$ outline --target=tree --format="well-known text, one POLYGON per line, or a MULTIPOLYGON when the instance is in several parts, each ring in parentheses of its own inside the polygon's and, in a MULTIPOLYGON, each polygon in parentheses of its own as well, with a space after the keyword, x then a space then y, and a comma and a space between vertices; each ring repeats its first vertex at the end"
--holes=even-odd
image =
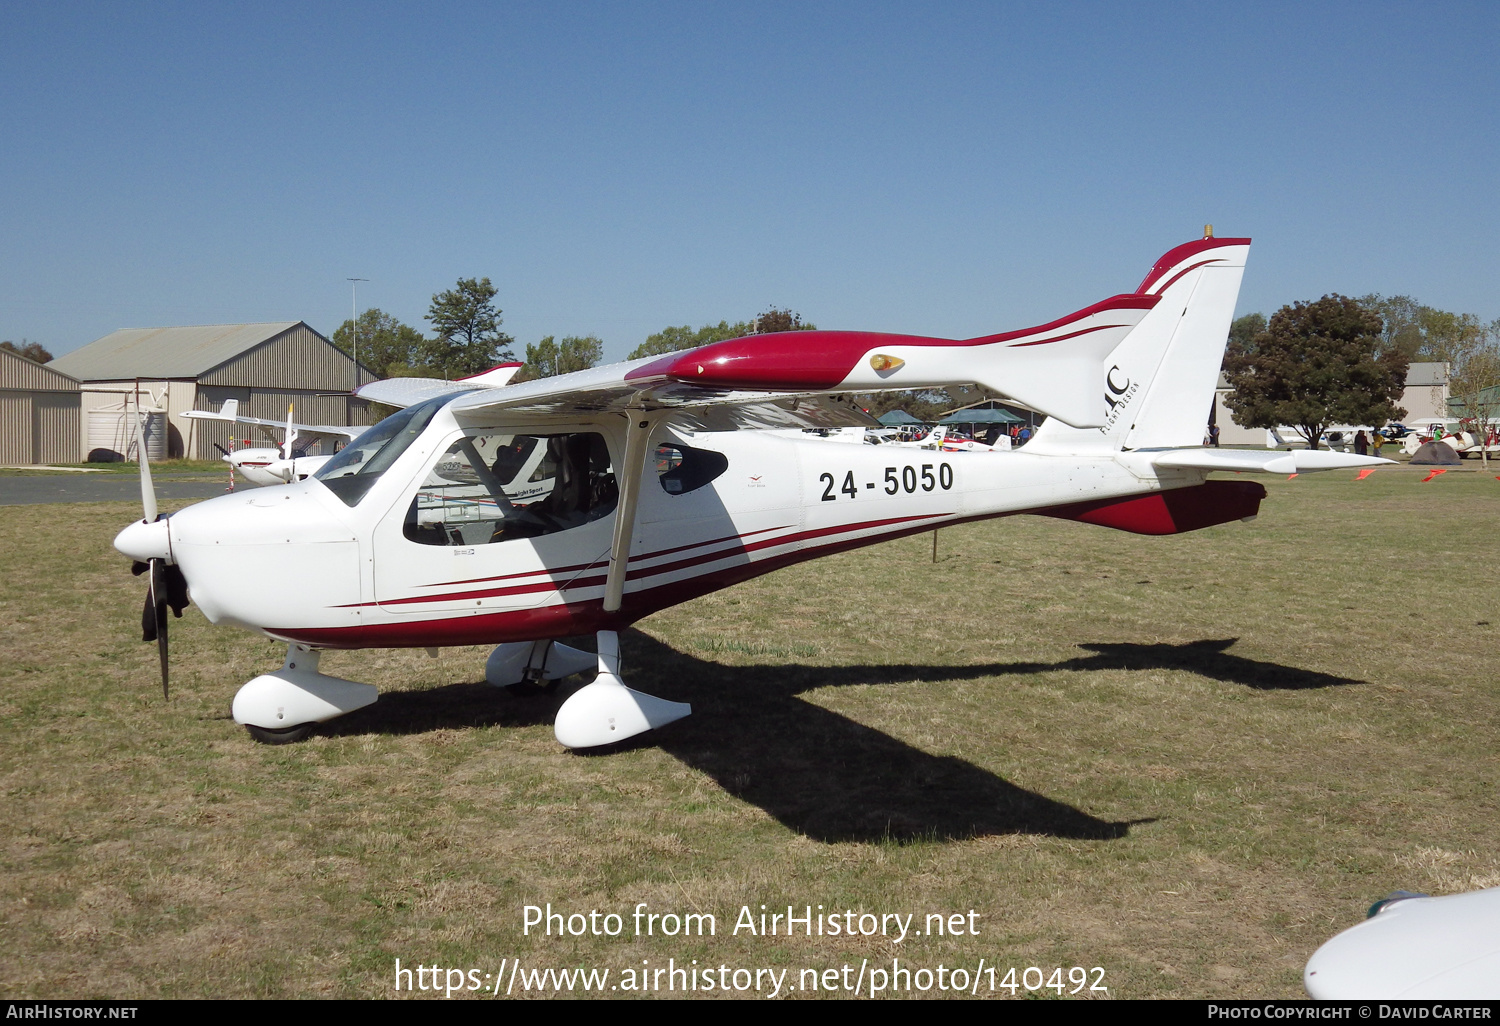
POLYGON ((815 330, 817 325, 802 322, 800 314, 787 310, 780 310, 774 306, 751 321, 726 322, 722 320, 716 325, 704 325, 695 331, 688 325, 670 327, 650 336, 630 353, 628 359, 636 359, 689 349, 719 341, 756 334, 797 330, 815 330))
MULTIPOLYGON (((371 308, 358 315, 357 356, 360 363, 369 368, 379 379, 425 373, 424 348, 427 341, 419 331, 377 308, 371 308)), ((331 340, 336 347, 352 357, 355 353, 353 322, 347 319, 333 334, 331 340)))
POLYGON ((694 331, 688 324, 677 327, 668 327, 650 336, 630 353, 628 359, 635 359, 675 352, 753 333, 752 325, 742 321, 731 324, 725 320, 715 325, 705 325, 694 331))
POLYGON ((856 403, 871 416, 877 418, 894 410, 902 409, 923 422, 935 422, 954 406, 954 399, 948 391, 941 389, 875 392, 853 396, 856 403))
POLYGON ((816 325, 809 323, 803 323, 800 314, 772 306, 769 310, 757 316, 753 323, 755 333, 760 334, 804 330, 816 330, 816 325))
POLYGON ((501 312, 492 302, 498 291, 488 277, 481 279, 460 279, 455 288, 434 295, 426 319, 432 322, 435 336, 424 345, 425 362, 444 377, 459 377, 481 372, 501 362, 515 359, 509 348, 514 340, 499 330, 501 312))
POLYGON ((1276 311, 1266 329, 1247 343, 1233 342, 1228 346, 1224 366, 1231 392, 1225 399, 1241 426, 1269 428, 1287 424, 1300 429, 1314 449, 1325 428, 1332 424, 1381 426, 1406 414, 1394 404, 1404 390, 1408 359, 1399 349, 1381 349, 1382 318, 1355 300, 1339 295, 1328 295, 1313 303, 1298 302, 1276 311))
POLYGON ((1456 314, 1423 306, 1421 313, 1421 325, 1426 343, 1420 355, 1427 359, 1457 363, 1463 355, 1478 346, 1482 347, 1486 329, 1478 317, 1472 314, 1456 314))
POLYGON ((24 339, 19 347, 10 340, 0 341, 0 348, 16 354, 40 364, 48 363, 54 358, 51 353, 38 343, 32 342, 24 339))
POLYGON ((1449 380, 1452 406, 1465 418, 1473 421, 1476 440, 1481 444, 1481 461, 1487 474, 1487 444, 1491 430, 1491 422, 1500 417, 1500 320, 1496 320, 1478 334, 1467 338, 1453 354, 1453 367, 1449 380))
POLYGON ((1260 313, 1251 313, 1234 320, 1231 325, 1228 337, 1231 342, 1239 342, 1245 345, 1250 344, 1256 335, 1266 330, 1267 324, 1265 316, 1260 313))
POLYGON ((596 365, 602 357, 603 341, 593 335, 581 337, 567 336, 557 343, 552 336, 547 336, 537 343, 527 345, 525 366, 522 372, 523 380, 531 380, 588 369, 596 365))
POLYGON ((1382 317, 1381 350, 1396 349, 1405 354, 1409 361, 1442 361, 1451 363, 1485 334, 1485 327, 1474 314, 1456 314, 1424 305, 1409 296, 1384 296, 1372 294, 1361 298, 1359 302, 1382 317))
POLYGON ((1380 316, 1382 322, 1380 352, 1398 350, 1406 355, 1409 361, 1417 358, 1425 343, 1420 324, 1421 304, 1409 296, 1382 296, 1376 292, 1362 297, 1358 301, 1365 307, 1380 316))

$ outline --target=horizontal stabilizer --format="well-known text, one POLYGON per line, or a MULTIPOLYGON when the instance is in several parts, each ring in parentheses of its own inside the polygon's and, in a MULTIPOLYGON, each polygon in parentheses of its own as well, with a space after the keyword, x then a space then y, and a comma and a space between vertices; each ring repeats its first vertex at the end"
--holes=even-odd
POLYGON ((1191 448, 1165 451, 1153 454, 1150 461, 1154 467, 1246 472, 1295 473, 1392 465, 1393 460, 1325 450, 1296 450, 1288 452, 1274 451, 1191 448))

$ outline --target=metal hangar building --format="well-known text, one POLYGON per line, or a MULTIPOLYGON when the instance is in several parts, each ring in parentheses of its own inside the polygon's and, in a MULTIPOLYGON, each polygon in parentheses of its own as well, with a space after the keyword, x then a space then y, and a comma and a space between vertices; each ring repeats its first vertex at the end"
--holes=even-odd
POLYGON ((232 436, 247 437, 254 428, 183 417, 187 410, 218 410, 226 398, 238 399, 241 414, 282 421, 292 403, 299 423, 358 425, 369 423, 367 404, 346 394, 353 388, 375 379, 371 371, 355 362, 303 321, 121 329, 56 359, 46 366, 82 381, 82 403, 78 459, 101 447, 124 453, 130 431, 127 412, 133 392, 143 409, 165 411, 167 456, 214 460, 216 443, 227 447, 232 436))
POLYGON ((70 463, 78 460, 81 398, 79 381, 47 365, 39 364, 8 350, 0 349, 0 466, 21 466, 54 463, 70 463))

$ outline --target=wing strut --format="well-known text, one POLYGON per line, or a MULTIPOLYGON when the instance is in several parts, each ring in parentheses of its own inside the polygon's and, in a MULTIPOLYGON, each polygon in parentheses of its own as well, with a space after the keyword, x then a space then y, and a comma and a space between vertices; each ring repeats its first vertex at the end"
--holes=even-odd
POLYGON ((628 411, 625 452, 617 478, 620 492, 603 603, 604 612, 617 612, 621 607, 641 485, 646 473, 646 458, 649 452, 649 438, 659 414, 633 409, 628 411))
MULTIPOLYGON (((585 748, 616 743, 650 729, 657 728, 690 714, 690 704, 672 702, 628 688, 620 677, 620 655, 618 634, 612 630, 597 631, 598 650, 596 679, 571 695, 558 711, 553 728, 559 741, 569 748, 585 748)), ((620 492, 603 605, 604 612, 617 612, 621 607, 640 491, 647 474, 650 436, 657 421, 668 414, 664 412, 647 412, 638 408, 628 409, 625 452, 616 474, 620 492)))

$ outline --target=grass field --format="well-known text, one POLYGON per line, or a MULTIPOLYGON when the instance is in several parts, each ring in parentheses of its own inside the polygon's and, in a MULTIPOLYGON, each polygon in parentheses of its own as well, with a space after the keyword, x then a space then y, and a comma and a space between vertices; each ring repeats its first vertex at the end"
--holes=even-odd
POLYGON ((482 684, 483 651, 328 653, 324 671, 380 685, 383 699, 294 747, 257 746, 227 715, 236 688, 280 660, 280 646, 189 614, 172 628, 174 699, 162 704, 153 647, 137 641, 142 585, 109 542, 137 510, 126 504, 0 508, 6 574, 0 592, 3 825, 0 829, 0 997, 390 996, 396 962, 491 971, 518 957, 523 967, 636 969, 668 963, 792 970, 872 964, 1104 968, 1110 997, 1295 997, 1310 953, 1393 888, 1445 893, 1500 884, 1496 558, 1500 481, 1466 467, 1425 484, 1415 469, 1274 479, 1259 519, 1172 538, 1146 538, 1026 516, 942 531, 937 564, 927 535, 804 564, 650 617, 623 638, 627 681, 644 691, 693 703, 695 714, 622 750, 590 757, 561 749, 549 725, 562 696, 517 699, 482 684), (768 937, 730 934, 741 905, 884 913, 977 913, 978 936, 768 937), (522 935, 522 906, 550 903, 556 911, 625 914, 619 937, 522 935), (642 901, 650 911, 717 915, 716 937, 633 937, 629 913, 642 901))

